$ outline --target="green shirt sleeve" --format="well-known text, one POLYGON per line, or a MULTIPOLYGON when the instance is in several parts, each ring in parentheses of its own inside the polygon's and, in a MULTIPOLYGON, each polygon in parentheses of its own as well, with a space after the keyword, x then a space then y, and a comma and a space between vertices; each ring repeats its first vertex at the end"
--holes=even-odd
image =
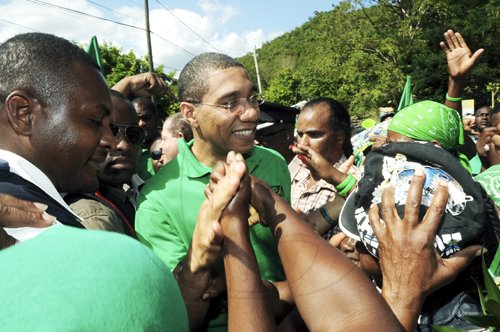
POLYGON ((186 246, 177 230, 170 221, 168 211, 164 211, 161 204, 158 204, 158 198, 159 191, 148 190, 144 196, 141 192, 139 206, 136 215, 135 227, 138 240, 152 249, 167 266, 170 271, 173 271, 181 260, 186 256, 189 246, 186 246))

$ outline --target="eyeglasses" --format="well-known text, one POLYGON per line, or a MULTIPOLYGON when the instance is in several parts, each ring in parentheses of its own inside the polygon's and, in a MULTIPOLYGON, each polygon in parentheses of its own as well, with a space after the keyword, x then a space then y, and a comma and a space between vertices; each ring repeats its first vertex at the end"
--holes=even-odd
POLYGON ((227 109, 231 113, 241 113, 244 109, 245 104, 247 103, 254 108, 255 108, 264 103, 263 97, 260 93, 256 93, 246 98, 241 98, 230 101, 224 104, 211 104, 203 103, 196 101, 191 101, 191 103, 199 105, 204 105, 214 107, 223 108, 227 109))
POLYGON ((153 161, 154 160, 159 160, 163 154, 162 148, 159 148, 159 149, 152 151, 150 155, 153 161))
POLYGON ((125 137, 128 141, 130 143, 135 146, 141 146, 144 142, 146 137, 146 133, 144 129, 137 125, 122 125, 110 123, 110 128, 116 140, 120 132, 124 133, 125 137))

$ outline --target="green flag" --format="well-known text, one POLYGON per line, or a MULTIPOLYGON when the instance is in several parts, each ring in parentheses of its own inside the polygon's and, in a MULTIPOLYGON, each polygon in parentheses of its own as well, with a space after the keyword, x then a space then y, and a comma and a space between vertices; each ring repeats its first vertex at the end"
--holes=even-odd
POLYGON ((406 84, 405 85, 397 110, 398 111, 414 103, 413 102, 411 87, 411 76, 407 76, 406 84))
POLYGON ((86 51, 99 67, 100 68, 102 69, 102 61, 99 47, 96 36, 92 36, 90 43, 87 48, 86 51))

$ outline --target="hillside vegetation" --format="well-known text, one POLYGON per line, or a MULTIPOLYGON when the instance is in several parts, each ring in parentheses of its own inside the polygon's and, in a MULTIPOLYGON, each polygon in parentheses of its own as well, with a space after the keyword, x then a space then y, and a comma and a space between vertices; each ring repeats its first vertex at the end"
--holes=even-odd
MULTIPOLYGON (((499 84, 499 72, 498 62, 500 52, 498 26, 500 22, 500 0, 483 1, 475 0, 452 1, 448 0, 407 0, 391 1, 387 0, 371 1, 352 0, 343 2, 326 12, 316 12, 308 22, 270 42, 266 43, 257 51, 260 76, 266 100, 288 105, 319 96, 327 96, 335 98, 346 104, 353 115, 363 118, 377 114, 379 107, 397 106, 407 75, 412 75, 414 100, 430 99, 443 102, 447 84, 447 72, 446 61, 439 44, 445 31, 452 28, 462 34, 473 52, 482 46, 485 51, 467 82, 465 98, 474 98, 477 105, 491 104, 491 93, 486 89, 499 84)), ((256 83, 256 74, 252 53, 239 58, 256 83)))

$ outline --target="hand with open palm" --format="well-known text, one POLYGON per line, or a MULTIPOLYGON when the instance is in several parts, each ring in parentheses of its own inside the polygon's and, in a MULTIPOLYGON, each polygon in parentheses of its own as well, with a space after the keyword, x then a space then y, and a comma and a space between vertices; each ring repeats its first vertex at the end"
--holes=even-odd
POLYGON ((478 49, 473 55, 461 34, 452 30, 449 30, 444 33, 444 40, 439 43, 446 55, 450 75, 452 79, 464 78, 476 64, 477 60, 484 51, 484 49, 478 49))

